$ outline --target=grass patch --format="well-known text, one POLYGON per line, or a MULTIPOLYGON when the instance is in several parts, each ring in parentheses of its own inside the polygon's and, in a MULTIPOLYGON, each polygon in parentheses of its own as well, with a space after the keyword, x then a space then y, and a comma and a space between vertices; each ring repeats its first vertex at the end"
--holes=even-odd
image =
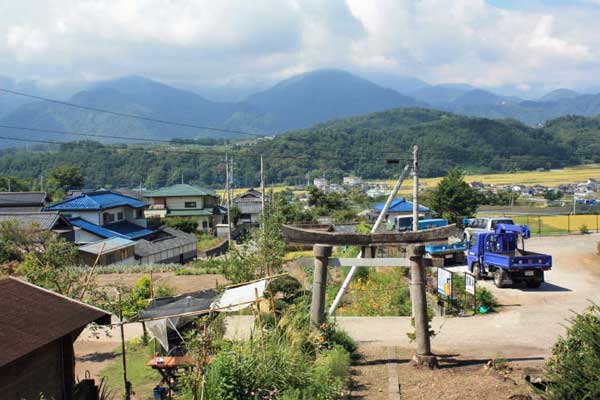
POLYGON ((216 237, 210 236, 212 235, 200 234, 196 234, 198 240, 197 245, 198 252, 199 251, 204 251, 213 247, 214 247, 223 241, 223 238, 216 237))
MULTIPOLYGON (((138 398, 152 398, 152 390, 160 380, 161 378, 159 373, 146 365, 148 361, 152 358, 154 351, 152 342, 148 345, 143 345, 140 339, 135 339, 126 343, 126 355, 127 377, 131 383, 133 390, 138 394, 138 398), (149 394, 144 397, 144 393, 149 394)), ((114 352, 117 357, 106 367, 98 374, 105 379, 107 388, 113 391, 115 398, 119 398, 124 392, 123 373, 121 353, 120 345, 114 352)))

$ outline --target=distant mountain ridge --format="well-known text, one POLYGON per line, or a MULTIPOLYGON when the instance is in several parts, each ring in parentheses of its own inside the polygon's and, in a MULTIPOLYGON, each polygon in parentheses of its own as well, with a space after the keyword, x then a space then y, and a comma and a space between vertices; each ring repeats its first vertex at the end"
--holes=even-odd
MULTIPOLYGON (((430 85, 415 78, 405 77, 380 77, 379 81, 393 84, 396 89, 405 89, 405 93, 379 85, 351 73, 339 70, 317 70, 291 77, 237 102, 213 101, 193 92, 174 87, 139 76, 130 76, 94 83, 83 90, 75 92, 68 100, 72 103, 155 119, 178 122, 201 127, 193 128, 127 118, 9 95, 0 96, 0 124, 87 133, 101 133, 129 138, 140 137, 151 139, 218 137, 244 137, 244 135, 229 135, 202 128, 208 126, 268 135, 308 127, 331 120, 393 109, 417 107, 435 109, 463 115, 500 119, 515 119, 532 126, 566 115, 594 116, 600 114, 600 94, 582 94, 566 89, 558 89, 534 101, 504 96, 466 84, 448 84, 430 85)), ((76 137, 56 134, 15 131, 0 129, 1 134, 15 135, 19 137, 63 141, 72 140, 76 137)), ((20 86, 10 79, 0 77, 0 86, 25 91, 27 86, 20 86)), ((6 146, 7 142, 0 142, 0 146, 6 146)))

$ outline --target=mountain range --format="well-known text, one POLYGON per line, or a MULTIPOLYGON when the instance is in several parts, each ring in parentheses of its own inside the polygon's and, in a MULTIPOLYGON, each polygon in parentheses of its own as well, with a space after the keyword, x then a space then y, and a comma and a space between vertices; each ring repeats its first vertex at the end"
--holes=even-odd
MULTIPOLYGON (((139 137, 154 139, 217 137, 236 137, 201 127, 212 127, 268 135, 309 127, 321 122, 398 108, 428 108, 462 115, 501 119, 515 119, 532 126, 543 124, 548 120, 567 115, 594 116, 600 114, 600 94, 583 94, 567 89, 555 90, 536 100, 525 100, 516 97, 504 96, 466 84, 449 84, 431 85, 415 78, 379 77, 378 81, 394 88, 385 87, 345 71, 335 70, 316 70, 286 79, 265 90, 250 95, 240 101, 216 101, 208 99, 193 91, 174 87, 139 76, 131 76, 89 84, 82 88, 82 83, 75 83, 51 90, 35 85, 31 82, 17 83, 9 79, 0 77, 0 87, 44 96, 64 98, 70 103, 153 119, 178 122, 196 127, 183 126, 136 119, 17 96, 4 93, 0 96, 0 125, 121 136, 128 138, 139 137)), ((0 135, 24 138, 63 141, 74 140, 78 137, 53 133, 26 132, 1 128, 0 135)), ((15 145, 5 141, 0 146, 15 145)))

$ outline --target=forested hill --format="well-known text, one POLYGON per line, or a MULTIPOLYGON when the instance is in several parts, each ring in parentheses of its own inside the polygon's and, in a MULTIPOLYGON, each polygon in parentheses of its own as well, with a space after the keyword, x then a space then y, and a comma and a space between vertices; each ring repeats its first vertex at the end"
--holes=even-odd
POLYGON ((81 166, 88 188, 144 185, 150 188, 179 182, 183 173, 186 182, 218 186, 224 184, 223 159, 226 150, 235 160, 234 177, 238 186, 257 185, 259 176, 259 155, 264 154, 269 182, 304 183, 308 174, 312 177, 326 176, 335 180, 351 173, 367 178, 387 178, 398 174, 399 166, 386 163, 386 159, 400 158, 407 161, 413 144, 419 144, 422 150, 421 169, 424 176, 442 176, 450 167, 459 166, 469 171, 492 172, 555 167, 583 163, 600 162, 600 120, 582 117, 565 117, 550 121, 544 128, 532 128, 512 120, 495 120, 467 117, 437 111, 420 109, 397 109, 384 112, 337 120, 308 129, 250 143, 227 146, 217 141, 212 146, 191 144, 141 146, 137 145, 103 145, 92 142, 64 145, 50 151, 5 150, 0 157, 0 169, 4 174, 30 179, 39 177, 41 173, 59 165, 76 165, 81 166))

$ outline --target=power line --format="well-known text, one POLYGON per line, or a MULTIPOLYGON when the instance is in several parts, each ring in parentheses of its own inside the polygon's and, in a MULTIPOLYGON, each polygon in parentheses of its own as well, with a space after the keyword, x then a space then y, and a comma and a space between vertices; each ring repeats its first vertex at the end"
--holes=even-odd
POLYGON ((268 136, 267 135, 259 134, 245 131, 206 126, 178 122, 142 116, 120 112, 89 106, 38 96, 16 91, 3 88, 0 88, 0 91, 11 94, 29 98, 61 105, 76 108, 113 115, 122 117, 135 119, 158 123, 175 126, 183 127, 216 131, 231 134, 238 134, 263 138, 268 136))

